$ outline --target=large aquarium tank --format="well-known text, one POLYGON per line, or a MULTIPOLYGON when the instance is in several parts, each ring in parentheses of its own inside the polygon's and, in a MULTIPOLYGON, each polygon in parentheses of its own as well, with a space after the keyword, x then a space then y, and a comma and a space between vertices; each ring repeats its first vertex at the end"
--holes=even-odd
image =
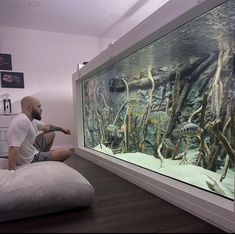
POLYGON ((106 158, 114 158, 185 184, 230 201, 234 202, 234 167, 235 145, 235 46, 235 0, 223 1, 223 2, 156 38, 147 44, 116 60, 88 75, 81 82, 82 123, 83 127, 84 147, 96 152, 101 152, 106 158))

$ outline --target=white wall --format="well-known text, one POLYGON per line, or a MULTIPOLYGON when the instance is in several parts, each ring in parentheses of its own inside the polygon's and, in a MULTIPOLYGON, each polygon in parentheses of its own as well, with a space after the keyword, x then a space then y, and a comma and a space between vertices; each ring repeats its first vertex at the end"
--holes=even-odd
MULTIPOLYGON (((57 132, 54 147, 69 147, 73 148, 75 144, 74 140, 73 123, 73 110, 72 87, 72 75, 77 69, 77 65, 85 61, 89 61, 103 50, 111 41, 107 39, 103 40, 96 38, 66 34, 21 29, 5 27, 0 27, 0 53, 12 54, 12 71, 17 72, 24 72, 25 89, 5 88, 0 88, 0 96, 5 93, 9 93, 12 101, 13 112, 17 113, 20 112, 20 102, 21 98, 27 95, 31 95, 37 97, 41 102, 43 110, 42 117, 45 122, 71 129, 72 133, 69 137, 60 132, 57 132)), ((2 98, 0 98, 0 112, 3 112, 3 107, 2 98)))

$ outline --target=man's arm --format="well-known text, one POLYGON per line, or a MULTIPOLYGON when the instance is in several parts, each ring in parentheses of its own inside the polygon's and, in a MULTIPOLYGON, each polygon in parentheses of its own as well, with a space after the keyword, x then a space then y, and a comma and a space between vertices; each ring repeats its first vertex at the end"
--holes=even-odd
POLYGON ((8 163, 8 169, 11 170, 16 170, 16 159, 19 153, 19 147, 15 147, 11 146, 9 150, 8 163))
POLYGON ((50 124, 46 124, 43 130, 45 132, 56 131, 60 131, 64 133, 65 134, 71 134, 71 131, 69 129, 65 129, 61 127, 55 126, 50 124))

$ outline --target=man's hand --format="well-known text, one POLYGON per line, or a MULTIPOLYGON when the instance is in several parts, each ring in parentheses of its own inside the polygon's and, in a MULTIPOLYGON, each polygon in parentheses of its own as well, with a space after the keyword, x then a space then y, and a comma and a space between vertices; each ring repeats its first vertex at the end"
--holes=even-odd
POLYGON ((72 132, 68 129, 65 129, 61 127, 56 126, 49 124, 44 128, 45 133, 46 132, 51 131, 60 131, 64 133, 65 134, 70 135, 71 133, 72 132))
POLYGON ((72 132, 68 129, 62 129, 61 131, 65 134, 70 135, 71 133, 72 132))

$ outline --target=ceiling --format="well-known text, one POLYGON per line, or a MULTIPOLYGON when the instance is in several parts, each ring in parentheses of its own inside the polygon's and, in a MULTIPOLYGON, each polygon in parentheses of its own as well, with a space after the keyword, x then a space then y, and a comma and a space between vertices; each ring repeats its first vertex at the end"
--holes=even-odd
POLYGON ((104 38, 117 39, 127 32, 151 14, 168 1, 169 0, 0 0, 0 26, 11 27, 17 27, 21 28, 54 32, 74 34, 104 38))

